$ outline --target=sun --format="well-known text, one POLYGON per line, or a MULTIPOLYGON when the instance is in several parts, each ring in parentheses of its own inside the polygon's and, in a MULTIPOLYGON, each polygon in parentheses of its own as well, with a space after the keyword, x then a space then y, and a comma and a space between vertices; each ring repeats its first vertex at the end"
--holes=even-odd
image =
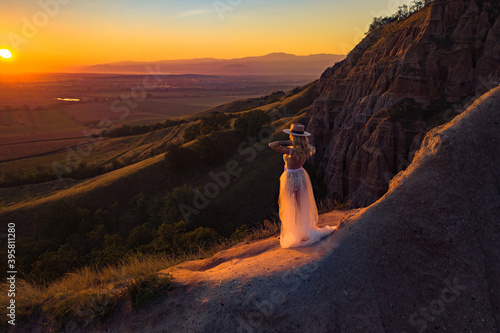
POLYGON ((4 59, 8 59, 12 58, 12 54, 10 50, 6 49, 0 49, 0 57, 4 59))

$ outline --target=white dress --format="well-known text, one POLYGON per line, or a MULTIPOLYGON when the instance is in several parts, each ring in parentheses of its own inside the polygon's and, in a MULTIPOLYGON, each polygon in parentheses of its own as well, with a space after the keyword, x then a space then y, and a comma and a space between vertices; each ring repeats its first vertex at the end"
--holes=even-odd
MULTIPOLYGON (((315 243, 334 232, 337 228, 329 226, 322 228, 317 227, 318 218, 318 214, 311 183, 309 176, 303 168, 297 169, 287 169, 285 166, 285 170, 280 178, 279 213, 281 224, 280 242, 282 248, 305 246, 315 243)), ((285 162, 289 155, 284 155, 285 162)))

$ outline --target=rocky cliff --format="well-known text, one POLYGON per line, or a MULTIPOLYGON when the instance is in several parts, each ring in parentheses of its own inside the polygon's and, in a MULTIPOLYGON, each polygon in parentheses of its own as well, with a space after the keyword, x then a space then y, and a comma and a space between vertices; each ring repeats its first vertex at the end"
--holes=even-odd
POLYGON ((313 141, 318 151, 316 162, 323 173, 329 195, 347 198, 356 206, 367 206, 386 193, 390 179, 410 164, 426 132, 437 125, 447 122, 463 110, 465 106, 477 96, 497 85, 500 77, 500 36, 499 1, 451 0, 437 0, 408 18, 382 27, 370 33, 348 56, 345 60, 326 70, 319 81, 320 96, 307 111, 311 118, 308 128, 313 134, 313 141))

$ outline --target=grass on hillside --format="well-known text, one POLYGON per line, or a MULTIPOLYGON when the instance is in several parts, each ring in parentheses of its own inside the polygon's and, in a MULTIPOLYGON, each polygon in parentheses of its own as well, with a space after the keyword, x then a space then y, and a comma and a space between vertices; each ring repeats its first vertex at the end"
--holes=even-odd
MULTIPOLYGON (((38 286, 25 280, 16 280, 17 296, 17 307, 16 312, 17 326, 39 323, 43 323, 47 329, 59 330, 69 321, 85 324, 108 318, 120 303, 126 302, 134 309, 144 308, 155 299, 168 296, 168 294, 175 286, 171 284, 170 278, 157 275, 158 272, 187 260, 193 260, 207 258, 242 241, 248 242, 276 235, 279 231, 279 222, 266 220, 260 226, 250 230, 244 227, 239 229, 230 237, 206 250, 184 255, 180 257, 158 256, 139 256, 123 262, 115 266, 111 266, 98 270, 88 267, 83 268, 68 274, 61 279, 46 286, 38 286)), ((8 303, 8 284, 3 282, 0 286, 0 301, 3 305, 8 303)), ((6 315, 1 317, 0 324, 4 328, 8 327, 6 315)))
POLYGON ((88 178, 136 163, 158 154, 164 153, 167 144, 181 140, 180 134, 183 129, 183 124, 177 126, 162 129, 152 132, 131 136, 112 138, 104 138, 91 141, 90 139, 82 140, 86 143, 82 150, 72 148, 68 150, 64 149, 52 154, 34 157, 25 158, 8 162, 0 163, 0 185, 5 187, 33 183, 39 183, 58 178, 53 165, 57 165, 57 172, 61 172, 61 167, 66 167, 68 174, 63 176, 79 179, 88 178), (72 168, 71 163, 77 163, 72 168))
POLYGON ((293 116, 297 116, 303 112, 305 108, 309 107, 318 96, 319 98, 319 90, 316 85, 318 81, 314 81, 298 89, 294 89, 295 94, 290 93, 286 95, 278 101, 273 103, 268 104, 257 108, 264 111, 269 112, 273 110, 278 110, 284 115, 293 116))
MULTIPOLYGON (((14 210, 28 207, 32 207, 62 199, 70 199, 81 195, 84 193, 90 193, 97 189, 105 189, 105 188, 130 177, 135 176, 142 171, 146 172, 147 169, 162 162, 164 156, 156 156, 134 164, 124 167, 102 175, 85 180, 69 188, 54 193, 50 191, 50 196, 37 197, 36 200, 31 200, 27 202, 16 202, 12 207, 0 207, 0 213, 6 211, 14 210)), ((97 197, 96 200, 100 200, 97 197)), ((51 185, 50 183, 46 185, 51 185)))

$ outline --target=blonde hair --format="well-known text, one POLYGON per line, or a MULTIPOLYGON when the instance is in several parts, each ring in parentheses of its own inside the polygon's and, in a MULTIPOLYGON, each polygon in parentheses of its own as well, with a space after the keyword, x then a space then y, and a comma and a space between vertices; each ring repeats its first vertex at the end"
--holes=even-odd
POLYGON ((308 138, 304 136, 292 136, 293 148, 292 154, 291 155, 299 159, 308 158, 315 154, 316 150, 314 146, 310 145, 309 142, 308 138))

